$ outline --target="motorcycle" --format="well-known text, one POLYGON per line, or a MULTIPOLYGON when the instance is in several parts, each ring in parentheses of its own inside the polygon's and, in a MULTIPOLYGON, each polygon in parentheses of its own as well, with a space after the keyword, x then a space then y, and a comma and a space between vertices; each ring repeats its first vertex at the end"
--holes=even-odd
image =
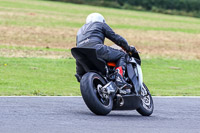
POLYGON ((118 88, 115 84, 115 72, 116 62, 107 62, 97 57, 96 50, 91 48, 80 48, 76 47, 71 49, 71 52, 74 58, 81 64, 85 71, 85 73, 82 77, 80 81, 80 86, 82 97, 84 101, 87 106, 94 114, 99 115, 105 115, 109 114, 113 110, 135 110, 143 116, 149 116, 153 113, 154 107, 153 100, 150 92, 147 87, 143 82, 143 78, 141 66, 141 61, 140 57, 138 53, 133 53, 127 54, 126 59, 127 63, 126 72, 124 78, 126 82, 132 85, 132 89, 126 89, 118 88))

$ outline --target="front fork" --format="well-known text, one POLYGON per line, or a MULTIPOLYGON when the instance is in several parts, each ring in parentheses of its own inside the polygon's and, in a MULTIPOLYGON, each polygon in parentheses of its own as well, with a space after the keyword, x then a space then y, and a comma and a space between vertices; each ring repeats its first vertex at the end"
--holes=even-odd
POLYGON ((143 77, 142 70, 140 65, 136 64, 138 75, 139 83, 141 90, 143 86, 143 77))

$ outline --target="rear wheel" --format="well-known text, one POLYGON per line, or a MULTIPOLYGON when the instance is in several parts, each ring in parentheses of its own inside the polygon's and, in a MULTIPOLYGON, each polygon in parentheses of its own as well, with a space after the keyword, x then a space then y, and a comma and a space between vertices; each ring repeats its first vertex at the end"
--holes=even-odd
POLYGON ((106 82, 99 74, 92 72, 87 72, 82 78, 80 83, 81 93, 84 100, 87 106, 91 111, 97 115, 107 115, 112 109, 113 105, 113 101, 112 97, 103 93, 102 93, 101 89, 106 83, 106 82))
POLYGON ((154 107, 153 100, 151 95, 146 85, 143 83, 143 86, 141 90, 141 96, 142 94, 141 99, 142 104, 141 106, 138 110, 137 108, 138 113, 139 113, 144 116, 149 116, 153 113, 154 107))

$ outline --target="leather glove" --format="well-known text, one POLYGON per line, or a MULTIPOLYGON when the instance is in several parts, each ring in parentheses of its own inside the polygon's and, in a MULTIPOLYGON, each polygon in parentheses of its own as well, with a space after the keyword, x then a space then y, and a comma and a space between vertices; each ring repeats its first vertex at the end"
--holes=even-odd
POLYGON ((129 53, 134 54, 134 53, 138 53, 138 52, 134 46, 129 46, 129 53))

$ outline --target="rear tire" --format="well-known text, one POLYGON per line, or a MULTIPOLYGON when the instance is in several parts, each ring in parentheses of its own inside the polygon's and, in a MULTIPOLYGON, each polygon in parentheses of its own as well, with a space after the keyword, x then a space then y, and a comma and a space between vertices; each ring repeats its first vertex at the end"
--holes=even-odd
POLYGON ((153 113, 154 107, 153 100, 151 95, 146 85, 143 83, 143 89, 142 93, 143 91, 142 95, 144 96, 141 97, 141 101, 142 103, 140 108, 136 110, 139 112, 137 113, 139 113, 144 116, 149 116, 153 113))
POLYGON ((87 72, 82 78, 80 83, 81 93, 85 103, 90 110, 97 115, 107 115, 112 110, 113 104, 113 100, 111 96, 107 99, 102 98, 102 96, 99 91, 98 91, 100 87, 103 87, 106 83, 106 82, 99 74, 92 72, 87 72))

